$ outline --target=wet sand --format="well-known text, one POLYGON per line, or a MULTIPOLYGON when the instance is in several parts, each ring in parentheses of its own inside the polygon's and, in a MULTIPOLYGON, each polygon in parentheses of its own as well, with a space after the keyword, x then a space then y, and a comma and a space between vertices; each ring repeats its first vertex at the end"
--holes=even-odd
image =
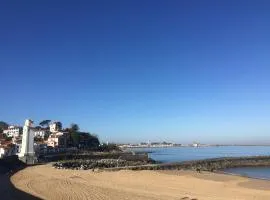
POLYGON ((103 200, 155 200, 169 200, 167 199, 177 200, 184 199, 189 200, 193 199, 202 200, 270 200, 270 191, 265 189, 270 182, 259 180, 254 180, 246 178, 221 174, 207 173, 209 172, 198 173, 190 171, 127 171, 127 170, 112 172, 72 171, 74 170, 57 170, 48 165, 29 167, 16 173, 10 178, 15 187, 27 193, 42 199, 80 199, 103 200))

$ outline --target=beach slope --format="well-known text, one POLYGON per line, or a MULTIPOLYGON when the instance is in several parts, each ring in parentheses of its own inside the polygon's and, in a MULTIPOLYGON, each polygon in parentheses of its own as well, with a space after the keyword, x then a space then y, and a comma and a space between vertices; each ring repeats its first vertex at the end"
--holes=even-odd
POLYGON ((204 172, 200 174, 195 172, 187 171, 132 171, 102 172, 63 170, 57 170, 48 165, 39 166, 29 167, 16 173, 11 177, 11 181, 16 188, 34 196, 44 199, 82 199, 105 200, 125 200, 129 199, 136 200, 169 200, 167 199, 177 200, 184 199, 189 200, 193 199, 202 200, 270 200, 270 188, 268 182, 249 179, 241 177, 204 172))

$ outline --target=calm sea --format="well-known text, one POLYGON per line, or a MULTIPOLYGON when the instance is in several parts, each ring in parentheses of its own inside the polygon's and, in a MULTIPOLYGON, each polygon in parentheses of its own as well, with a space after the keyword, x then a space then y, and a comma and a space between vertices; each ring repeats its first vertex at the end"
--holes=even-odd
POLYGON ((240 168, 233 168, 224 170, 225 172, 234 174, 238 174, 240 175, 249 177, 254 178, 266 179, 270 180, 270 167, 244 167, 240 168))
MULTIPOLYGON (((151 158, 157 161, 166 162, 164 163, 173 162, 186 161, 204 159, 212 158, 229 157, 253 156, 270 155, 270 146, 221 146, 219 147, 201 147, 197 148, 191 147, 186 147, 164 148, 144 148, 132 149, 135 151, 143 151, 152 152, 148 154, 151 158)), ((255 178, 261 178, 270 179, 270 167, 266 167, 250 168, 244 167, 246 168, 241 168, 229 169, 225 170, 230 173, 238 174, 255 178)))

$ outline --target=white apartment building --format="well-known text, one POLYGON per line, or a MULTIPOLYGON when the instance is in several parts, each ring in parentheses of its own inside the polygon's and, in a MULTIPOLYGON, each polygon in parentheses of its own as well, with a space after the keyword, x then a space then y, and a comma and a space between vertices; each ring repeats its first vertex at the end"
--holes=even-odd
POLYGON ((5 133, 7 137, 18 137, 22 131, 22 128, 18 126, 9 126, 8 129, 3 131, 4 135, 5 133))
POLYGON ((60 131, 62 127, 60 127, 60 122, 54 122, 49 125, 50 131, 50 132, 54 133, 60 131))
POLYGON ((5 147, 0 146, 0 158, 3 158, 5 155, 7 151, 5 147))
POLYGON ((54 133, 50 135, 47 142, 47 146, 54 147, 63 147, 65 144, 65 136, 64 134, 66 133, 62 132, 56 132, 58 133, 54 133))
POLYGON ((45 130, 39 129, 41 130, 34 130, 34 135, 35 137, 39 137, 44 138, 47 133, 47 131, 45 130))

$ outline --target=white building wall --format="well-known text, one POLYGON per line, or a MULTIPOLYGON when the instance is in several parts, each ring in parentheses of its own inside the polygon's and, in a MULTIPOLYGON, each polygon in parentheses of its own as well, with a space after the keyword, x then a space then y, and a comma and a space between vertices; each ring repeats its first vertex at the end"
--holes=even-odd
POLYGON ((0 147, 0 158, 3 158, 4 157, 6 152, 5 148, 0 147))
POLYGON ((34 136, 36 137, 40 137, 44 138, 45 134, 46 136, 46 131, 44 130, 36 130, 38 131, 34 131, 34 136))
POLYGON ((61 127, 59 127, 59 122, 54 122, 50 124, 49 127, 50 128, 50 132, 55 133, 53 132, 57 132, 61 130, 61 127))
POLYGON ((20 134, 20 128, 15 126, 9 126, 8 129, 3 131, 3 133, 7 135, 7 137, 18 137, 20 134))
POLYGON ((50 126, 50 132, 54 133, 55 132, 57 131, 57 127, 56 123, 51 123, 53 124, 50 124, 49 128, 50 126))

